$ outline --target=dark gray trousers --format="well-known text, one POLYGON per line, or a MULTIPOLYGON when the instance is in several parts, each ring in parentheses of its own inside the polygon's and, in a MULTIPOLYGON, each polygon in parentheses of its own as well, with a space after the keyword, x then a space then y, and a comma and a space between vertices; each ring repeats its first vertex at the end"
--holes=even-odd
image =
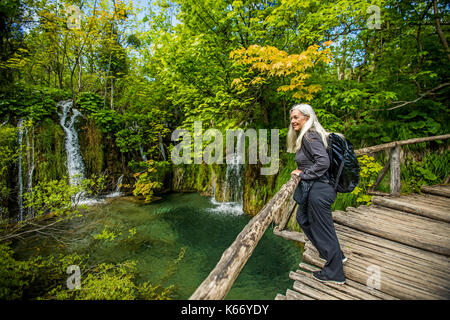
POLYGON ((322 182, 315 182, 310 191, 308 201, 308 206, 306 212, 298 209, 296 218, 301 228, 311 242, 319 252, 322 257, 326 260, 326 264, 322 270, 322 274, 333 280, 344 281, 345 277, 343 270, 342 258, 344 256, 342 251, 336 234, 332 217, 331 206, 334 202, 336 197, 336 193, 330 184, 322 182))

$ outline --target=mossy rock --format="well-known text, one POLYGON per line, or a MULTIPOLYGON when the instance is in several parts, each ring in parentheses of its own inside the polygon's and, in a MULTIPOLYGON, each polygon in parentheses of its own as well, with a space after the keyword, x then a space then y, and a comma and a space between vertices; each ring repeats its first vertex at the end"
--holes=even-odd
POLYGON ((38 181, 60 179, 67 175, 67 168, 66 163, 67 157, 65 147, 65 133, 59 124, 48 118, 47 118, 35 127, 35 173, 34 178, 38 181))

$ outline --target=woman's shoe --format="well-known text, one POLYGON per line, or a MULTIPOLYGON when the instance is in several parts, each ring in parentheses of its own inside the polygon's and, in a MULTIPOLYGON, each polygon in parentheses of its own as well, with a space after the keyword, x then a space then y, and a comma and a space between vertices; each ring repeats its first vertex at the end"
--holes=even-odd
POLYGON ((328 282, 335 283, 341 285, 345 284, 345 279, 343 280, 338 280, 330 279, 326 276, 321 273, 321 271, 317 271, 313 272, 313 277, 318 280, 322 282, 328 282))

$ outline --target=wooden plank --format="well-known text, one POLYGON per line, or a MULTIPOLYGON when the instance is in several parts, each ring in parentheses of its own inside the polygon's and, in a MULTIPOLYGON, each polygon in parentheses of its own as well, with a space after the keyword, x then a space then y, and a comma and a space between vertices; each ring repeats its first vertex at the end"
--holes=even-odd
POLYGON ((440 196, 436 196, 429 194, 423 193, 425 194, 418 195, 420 194, 410 194, 403 196, 400 197, 403 201, 415 203, 422 206, 423 205, 429 206, 434 209, 441 210, 445 210, 450 211, 450 199, 445 197, 440 196))
POLYGON ((366 207, 350 208, 346 211, 352 211, 359 215, 371 220, 381 219, 380 223, 387 223, 395 226, 396 229, 403 230, 407 232, 413 232, 418 233, 422 236, 426 237, 430 234, 446 239, 448 239, 450 234, 450 224, 439 221, 429 218, 397 210, 376 205, 377 206, 366 207))
POLYGON ((341 247, 349 261, 361 258, 372 261, 375 264, 381 265, 395 272, 403 272, 402 276, 410 275, 413 274, 412 281, 416 281, 416 278, 425 281, 429 281, 434 283, 438 286, 449 286, 449 281, 447 272, 442 270, 438 270, 432 263, 417 263, 413 258, 402 255, 400 253, 390 250, 383 251, 372 247, 368 244, 360 243, 353 239, 342 236, 340 240, 341 247))
MULTIPOLYGON (((346 279, 346 285, 340 285, 331 283, 327 283, 327 285, 336 289, 340 290, 358 298, 364 300, 397 300, 397 298, 386 294, 373 288, 361 285, 361 284, 350 279, 346 279)), ((305 270, 309 272, 319 271, 321 268, 301 262, 299 265, 300 268, 305 270)), ((297 270, 298 272, 303 270, 297 270)))
POLYGON ((422 194, 416 193, 410 193, 403 196, 401 197, 409 198, 411 197, 416 198, 422 201, 427 201, 434 205, 441 206, 450 207, 450 199, 447 197, 432 194, 428 193, 420 193, 422 194))
POLYGON ((377 196, 390 196, 390 193, 388 193, 380 191, 372 190, 368 190, 368 192, 366 192, 370 195, 377 196))
POLYGON ((274 217, 280 212, 286 204, 287 200, 292 196, 294 190, 298 183, 300 178, 295 175, 291 175, 291 179, 285 184, 281 188, 264 207, 257 215, 252 218, 239 234, 231 245, 223 253, 221 258, 215 267, 204 281, 199 286, 189 299, 194 300, 199 300, 208 299, 217 300, 224 299, 242 269, 252 254, 256 246, 274 217))
POLYGON ((398 223, 393 225, 373 216, 370 217, 364 216, 365 214, 363 210, 358 209, 361 214, 350 210, 345 212, 341 211, 334 211, 333 218, 337 223, 345 225, 349 227, 381 237, 419 248, 448 256, 450 256, 450 247, 448 242, 448 238, 430 234, 419 234, 412 228, 407 229, 402 224, 398 223))
POLYGON ((349 208, 347 211, 350 216, 355 215, 360 219, 373 224, 379 224, 385 228, 394 229, 399 232, 416 234, 431 241, 436 237, 440 238, 442 241, 448 237, 446 235, 449 228, 446 224, 437 222, 433 220, 424 221, 425 218, 413 215, 412 214, 408 215, 400 211, 396 212, 383 207, 372 207, 367 209, 363 208, 349 208))
POLYGON ((304 243, 306 242, 306 236, 302 233, 294 231, 286 230, 279 231, 277 227, 276 226, 273 230, 273 233, 276 235, 281 237, 285 239, 299 242, 304 243))
POLYGON ((321 300, 339 300, 339 299, 333 296, 321 291, 306 285, 303 283, 298 281, 294 281, 293 287, 295 291, 312 298, 314 299, 321 300))
MULTIPOLYGON (((449 279, 436 277, 433 269, 421 270, 413 267, 415 265, 409 265, 403 261, 394 258, 388 259, 381 258, 376 254, 377 252, 373 250, 342 241, 341 246, 346 256, 351 256, 351 259, 347 262, 350 266, 353 264, 358 265, 377 266, 383 274, 383 276, 388 275, 400 282, 406 285, 412 285, 421 288, 426 288, 426 291, 433 292, 443 292, 450 291, 450 284, 448 280, 449 279)), ((305 251, 313 251, 318 258, 318 253, 312 245, 305 247, 305 251)))
POLYGON ((436 265, 427 261, 423 261, 396 251, 379 247, 348 236, 344 234, 340 234, 339 239, 342 249, 347 257, 351 258, 355 255, 364 255, 380 261, 379 263, 386 265, 390 268, 399 272, 409 273, 420 279, 426 279, 439 285, 445 285, 450 288, 450 281, 447 270, 440 270, 436 268, 436 265))
MULTIPOLYGON (((440 279, 434 276, 433 270, 429 270, 428 273, 410 267, 401 262, 390 260, 383 260, 372 254, 365 249, 361 250, 357 249, 353 252, 352 258, 345 264, 351 267, 352 265, 363 266, 367 269, 368 266, 376 266, 380 271, 383 277, 389 276, 394 279, 399 283, 406 285, 414 286, 418 288, 426 288, 423 290, 430 292, 430 293, 435 292, 445 293, 450 291, 450 282, 446 279, 440 279)), ((318 257, 318 253, 312 245, 305 248, 305 252, 314 252, 314 256, 318 257)), ((341 247, 346 255, 349 255, 349 248, 341 245, 341 247)))
POLYGON ((286 294, 286 300, 316 300, 308 296, 302 294, 296 291, 292 291, 294 290, 287 289, 286 294))
POLYGON ((450 197, 450 185, 446 184, 446 185, 424 186, 421 187, 421 191, 424 192, 436 195, 447 197, 447 198, 450 197))
POLYGON ((391 198, 387 197, 373 196, 371 201, 375 204, 415 214, 446 222, 450 222, 450 212, 444 208, 440 210, 434 207, 428 206, 421 206, 415 203, 405 201, 400 198, 391 198))
MULTIPOLYGON (((374 204, 366 208, 365 207, 366 211, 379 213, 377 215, 383 214, 388 217, 399 219, 401 219, 396 222, 409 222, 415 224, 420 224, 423 228, 433 230, 441 230, 446 233, 450 228, 450 224, 446 222, 437 220, 432 218, 403 211, 396 209, 378 205, 374 204)), ((349 210, 354 210, 353 208, 349 210)))
POLYGON ((277 294, 274 300, 287 300, 287 297, 281 294, 277 294))
POLYGON ((434 253, 409 246, 393 241, 368 234, 339 224, 335 224, 335 228, 339 239, 344 235, 350 238, 352 238, 362 243, 375 246, 379 248, 383 251, 392 251, 399 255, 409 257, 415 261, 419 266, 424 265, 434 265, 436 269, 442 270, 444 272, 450 273, 450 258, 434 253))
POLYGON ((398 221, 394 222, 390 222, 378 217, 375 215, 365 216, 363 210, 359 209, 356 211, 348 211, 343 214, 335 214, 334 218, 337 223, 343 224, 355 229, 395 241, 399 242, 419 248, 446 255, 450 255, 450 249, 448 245, 448 238, 439 234, 423 232, 422 231, 419 225, 414 226, 398 223, 398 221))
MULTIPOLYGON (((342 300, 360 300, 356 297, 348 294, 343 291, 328 285, 331 283, 323 283, 318 280, 313 278, 313 277, 310 273, 309 277, 306 272, 299 270, 296 272, 291 271, 289 275, 290 279, 299 281, 308 286, 316 289, 326 293, 335 297, 342 300)), ((345 284, 340 286, 345 288, 345 284)))
MULTIPOLYGON (((405 283, 394 278, 390 275, 384 273, 382 267, 381 270, 380 286, 379 290, 395 297, 402 299, 446 299, 449 297, 445 294, 439 293, 431 293, 422 289, 424 288, 418 288, 408 283, 405 283)), ((370 279, 373 275, 368 268, 372 264, 362 261, 359 264, 351 263, 351 260, 344 265, 344 272, 347 278, 360 283, 360 284, 369 286, 370 282, 370 279)), ((313 252, 309 250, 305 250, 303 257, 303 261, 310 263, 318 267, 323 268, 324 262, 319 259, 317 253, 313 252)))
POLYGON ((427 218, 405 213, 398 211, 389 210, 382 208, 371 207, 367 209, 361 208, 355 209, 351 209, 347 212, 357 215, 358 218, 372 224, 378 224, 380 227, 395 233, 406 235, 408 237, 414 236, 416 239, 429 244, 444 247, 444 248, 448 247, 450 240, 450 225, 427 218))

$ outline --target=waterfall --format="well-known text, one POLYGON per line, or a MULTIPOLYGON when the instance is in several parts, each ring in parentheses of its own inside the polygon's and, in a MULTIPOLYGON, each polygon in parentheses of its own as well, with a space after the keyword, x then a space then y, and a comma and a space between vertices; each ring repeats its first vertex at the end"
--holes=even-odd
POLYGON ((161 134, 162 133, 158 132, 158 138, 160 146, 160 150, 162 154, 164 162, 165 161, 167 161, 165 152, 163 143, 161 134))
POLYGON ((111 197, 117 197, 122 195, 122 193, 120 191, 120 186, 121 186, 124 175, 123 173, 118 179, 116 186, 115 191, 107 195, 106 197, 110 198, 111 197))
POLYGON ((239 153, 243 145, 245 147, 245 138, 243 135, 243 131, 239 131, 237 138, 237 143, 235 151, 227 161, 226 178, 225 186, 224 191, 226 196, 229 191, 230 195, 230 201, 242 203, 243 199, 243 177, 244 171, 243 156, 245 155, 239 153))
MULTIPOLYGON (((25 127, 26 140, 27 150, 27 193, 30 194, 32 193, 33 184, 33 175, 35 167, 35 163, 34 140, 34 126, 32 126, 31 129, 31 144, 30 141, 30 135, 28 131, 28 127, 25 127)), ((27 212, 28 216, 31 217, 33 216, 33 209, 32 207, 28 207, 27 212)))
POLYGON ((239 131, 237 138, 237 145, 234 153, 227 157, 226 177, 223 195, 223 199, 230 199, 226 202, 219 202, 212 196, 211 203, 217 206, 211 209, 209 211, 237 215, 243 214, 243 185, 244 165, 243 156, 245 155, 238 153, 242 146, 245 146, 245 138, 242 131, 239 131))
POLYGON ((18 122, 17 126, 18 130, 18 146, 19 150, 18 161, 18 208, 19 206, 18 219, 19 221, 23 220, 23 185, 22 166, 22 162, 23 158, 22 151, 23 135, 24 131, 23 128, 24 124, 24 120, 20 119, 18 122))
POLYGON ((81 113, 77 109, 73 108, 73 100, 68 100, 59 102, 57 106, 62 108, 62 112, 63 113, 59 114, 60 118, 60 124, 66 134, 66 139, 65 143, 67 158, 67 165, 69 177, 69 181, 71 185, 75 185, 84 179, 84 165, 80 150, 78 139, 78 135, 75 128, 75 123, 76 119, 81 113))
POLYGON ((146 163, 147 159, 147 158, 143 150, 143 148, 141 144, 139 146, 141 156, 144 162, 145 161, 146 163))

